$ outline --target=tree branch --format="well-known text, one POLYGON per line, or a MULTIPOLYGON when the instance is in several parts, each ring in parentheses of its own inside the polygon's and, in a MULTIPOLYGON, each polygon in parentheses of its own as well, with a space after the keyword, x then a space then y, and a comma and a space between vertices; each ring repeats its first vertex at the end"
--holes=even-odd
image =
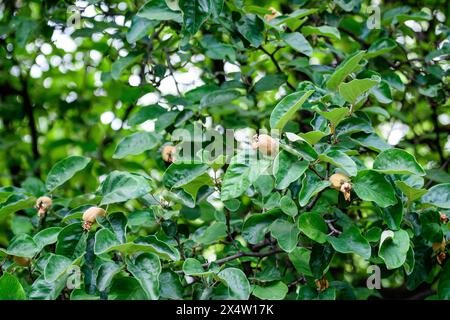
MULTIPOLYGON (((280 73, 284 73, 279 64, 277 60, 275 59, 274 54, 275 53, 269 53, 264 47, 260 46, 259 49, 263 51, 266 55, 268 55, 275 66, 278 72, 280 73)), ((288 80, 286 80, 286 83, 291 90, 295 91, 295 87, 291 84, 290 84, 288 80)))
MULTIPOLYGON (((213 262, 219 265, 219 266, 230 261, 243 257, 260 257, 260 258, 264 257, 283 252, 284 251, 279 248, 277 248, 267 252, 240 252, 230 256, 229 256, 215 261, 213 262)), ((212 262, 209 262, 202 265, 204 268, 208 268, 212 262)))

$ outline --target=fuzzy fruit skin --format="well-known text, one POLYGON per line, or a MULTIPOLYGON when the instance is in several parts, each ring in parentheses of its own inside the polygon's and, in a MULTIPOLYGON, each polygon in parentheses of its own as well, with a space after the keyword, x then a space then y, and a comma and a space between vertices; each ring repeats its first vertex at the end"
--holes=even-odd
POLYGON ((255 149, 259 149, 258 150, 265 155, 274 155, 278 152, 279 146, 279 144, 277 140, 266 134, 261 134, 259 135, 260 136, 256 135, 253 137, 252 147, 255 149))
POLYGON ((449 219, 446 214, 445 214, 441 212, 440 213, 440 220, 443 224, 447 224, 449 221, 449 219))
POLYGON ((175 161, 175 157, 174 156, 176 151, 176 147, 171 145, 167 145, 165 146, 164 146, 161 152, 162 159, 166 162, 169 163, 171 163, 175 161))
POLYGON ((28 258, 24 257, 14 256, 13 258, 14 262, 18 265, 23 266, 25 267, 30 265, 31 260, 28 258))
POLYGON ((267 22, 269 22, 275 18, 281 15, 282 14, 278 12, 275 8, 271 7, 269 7, 268 10, 271 11, 271 14, 266 14, 264 17, 267 22))
POLYGON ((96 221, 96 217, 100 216, 102 217, 106 216, 106 212, 104 209, 97 207, 91 207, 84 212, 82 217, 83 221, 83 225, 82 225, 84 230, 90 230, 90 229, 92 225, 96 221))
POLYGON ((329 179, 329 180, 331 183, 332 188, 337 189, 335 190, 340 190, 342 185, 347 182, 350 182, 350 178, 345 175, 341 173, 336 173, 332 175, 331 175, 329 179))
POLYGON ((337 173, 330 176, 329 180, 331 184, 331 187, 342 192, 346 201, 350 201, 350 192, 352 189, 352 185, 350 182, 350 178, 345 175, 341 173, 337 173))
POLYGON ((38 216, 41 218, 43 218, 52 205, 52 199, 46 196, 40 196, 36 201, 36 206, 35 206, 38 210, 38 216))
POLYGON ((320 292, 324 291, 329 288, 329 283, 327 279, 326 278, 322 278, 320 279, 316 279, 315 282, 316 285, 319 292, 320 290, 320 292))

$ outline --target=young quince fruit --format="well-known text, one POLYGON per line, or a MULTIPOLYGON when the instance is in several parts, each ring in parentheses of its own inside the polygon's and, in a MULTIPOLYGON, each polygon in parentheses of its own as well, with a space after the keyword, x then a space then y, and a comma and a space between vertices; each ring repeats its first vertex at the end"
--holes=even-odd
POLYGON ((38 211, 38 213, 37 211, 39 217, 42 218, 44 217, 52 205, 52 199, 46 196, 41 196, 43 197, 39 197, 36 201, 36 205, 35 206, 38 211))
POLYGON ((343 193, 344 197, 346 201, 350 201, 350 192, 352 189, 352 185, 350 179, 345 175, 341 173, 337 173, 330 176, 329 180, 331 184, 331 187, 343 193))
POLYGON ((102 217, 106 216, 106 212, 104 209, 97 207, 91 207, 84 212, 82 217, 83 223, 82 225, 84 230, 88 231, 95 222, 98 216, 102 217))

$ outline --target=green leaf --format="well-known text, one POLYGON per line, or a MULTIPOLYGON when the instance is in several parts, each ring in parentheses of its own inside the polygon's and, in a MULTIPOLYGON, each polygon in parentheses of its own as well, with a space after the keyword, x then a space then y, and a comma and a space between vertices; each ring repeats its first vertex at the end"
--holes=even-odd
POLYGON ((422 203, 425 203, 434 205, 440 208, 450 209, 450 183, 447 183, 443 184, 439 184, 434 186, 430 188, 427 194, 422 197, 422 203))
POLYGON ((288 256, 298 273, 303 274, 306 276, 312 276, 312 274, 309 263, 311 255, 311 251, 306 248, 301 247, 297 247, 291 252, 290 252, 288 256))
POLYGON ((311 253, 309 262, 309 266, 311 271, 313 275, 316 279, 320 279, 328 268, 333 257, 335 252, 333 248, 330 244, 327 243, 323 245, 318 244, 314 244, 311 253))
POLYGON ((378 254, 380 258, 382 258, 385 263, 388 270, 395 269, 401 267, 405 263, 410 244, 408 233, 404 230, 393 231, 387 230, 382 233, 378 254))
POLYGON ((174 272, 170 271, 164 271, 159 275, 160 289, 160 299, 182 300, 183 298, 184 289, 182 285, 178 275, 174 272))
POLYGON ((311 198, 330 185, 330 181, 323 181, 318 177, 312 171, 308 170, 305 176, 302 181, 302 186, 299 195, 299 203, 301 207, 306 206, 311 198))
POLYGON ((303 54, 307 56, 312 56, 313 52, 313 49, 309 43, 305 38, 303 35, 298 32, 294 32, 290 33, 282 33, 281 35, 281 39, 294 50, 303 54))
POLYGON ((299 232, 297 226, 285 220, 278 219, 272 223, 269 228, 271 234, 277 241, 281 249, 289 253, 294 250, 297 245, 299 232))
POLYGON ((123 202, 143 196, 151 191, 151 189, 147 181, 147 179, 139 175, 133 174, 127 172, 113 171, 106 177, 102 184, 100 188, 101 193, 103 197, 100 205, 105 205, 114 203, 123 202))
POLYGON ((283 300, 285 297, 288 291, 288 287, 283 282, 279 281, 272 283, 269 285, 264 286, 264 287, 257 285, 253 288, 252 294, 258 298, 262 300, 283 300))
POLYGON ((217 276, 228 288, 230 298, 238 300, 248 300, 250 293, 251 288, 248 280, 242 270, 235 268, 226 268, 217 274, 217 276))
POLYGON ((7 250, 7 254, 20 257, 33 258, 40 250, 40 249, 32 237, 27 234, 22 234, 13 238, 7 250))
POLYGON ((156 147, 162 138, 159 134, 152 133, 148 132, 138 132, 125 137, 119 142, 113 155, 113 159, 121 159, 129 155, 135 155, 140 154, 145 151, 150 150, 156 147))
POLYGON ((308 91, 302 91, 293 93, 285 97, 276 105, 271 114, 270 119, 270 127, 273 129, 277 129, 282 130, 286 124, 294 115, 297 111, 302 105, 314 92, 314 90, 310 90, 308 91))
POLYGON ((280 210, 274 209, 260 214, 253 214, 249 215, 247 219, 244 222, 242 229, 242 236, 245 240, 251 244, 255 244, 263 241, 265 235, 270 224, 278 218, 281 214, 280 210))
POLYGON ((328 162, 337 167, 342 169, 350 176, 356 176, 357 172, 357 168, 356 164, 348 155, 343 152, 339 150, 331 150, 324 154, 319 155, 319 159, 323 161, 328 162))
POLYGON ((185 275, 196 276, 204 276, 208 275, 212 273, 211 271, 205 271, 201 263, 201 262, 196 259, 192 258, 189 258, 184 261, 183 266, 182 268, 185 275))
POLYGON ((313 26, 306 26, 301 29, 302 34, 306 37, 310 35, 316 35, 328 37, 335 40, 339 40, 341 37, 340 38, 340 33, 337 28, 329 26, 321 26, 317 27, 313 26))
POLYGON ((148 299, 147 293, 143 290, 141 285, 137 279, 133 277, 120 277, 122 278, 117 278, 113 280, 108 296, 108 300, 144 300, 148 299))
POLYGON ((51 169, 47 177, 46 182, 46 187, 48 191, 52 191, 69 180, 79 171, 83 170, 87 165, 91 159, 87 157, 77 156, 70 156, 61 160, 54 165, 51 169))
POLYGON ((115 263, 111 261, 105 261, 100 264, 95 270, 96 280, 97 289, 101 292, 106 292, 109 288, 112 281, 115 275, 119 273, 122 269, 124 267, 122 267, 115 263))
POLYGON ((410 186, 403 181, 397 180, 399 181, 395 181, 396 186, 397 186, 408 199, 409 202, 412 202, 418 199, 419 199, 428 192, 428 190, 419 188, 414 188, 410 186))
POLYGON ((263 22, 258 16, 251 14, 246 14, 237 22, 236 27, 239 32, 245 39, 249 41, 252 46, 256 48, 260 46, 264 39, 264 35, 263 37, 265 27, 263 22))
POLYGON ((323 218, 319 213, 311 212, 305 212, 300 215, 298 221, 298 226, 301 231, 308 237, 313 240, 319 243, 325 243, 327 239, 327 235, 328 229, 327 225, 323 218))
POLYGON ((18 211, 26 209, 32 207, 36 200, 32 197, 28 197, 16 194, 12 194, 5 202, 0 204, 0 217, 9 215, 18 211))
POLYGON ((63 228, 58 234, 56 248, 55 253, 59 255, 63 255, 72 259, 76 259, 86 251, 86 247, 87 235, 82 228, 81 223, 73 223, 63 228))
POLYGON ((112 62, 111 69, 111 76, 114 80, 118 80, 125 69, 126 69, 137 62, 142 58, 142 54, 138 54, 130 53, 126 56, 120 58, 113 63, 112 62))
POLYGON ((269 91, 277 89, 285 83, 287 78, 285 74, 281 73, 278 73, 274 74, 270 74, 263 77, 259 80, 258 80, 254 86, 254 88, 255 92, 259 93, 260 92, 269 91))
POLYGON ((273 174, 275 178, 276 184, 276 188, 280 190, 287 188, 291 183, 297 180, 301 177, 308 167, 308 161, 302 161, 296 156, 282 149, 277 155, 274 161, 273 170, 273 174))
POLYGON ((365 55, 365 59, 373 58, 380 55, 384 54, 396 48, 397 46, 396 42, 392 39, 388 38, 381 38, 372 43, 367 52, 365 55))
POLYGON ((226 201, 232 199, 237 198, 247 191, 251 184, 250 178, 251 168, 251 162, 247 156, 247 152, 243 151, 239 152, 232 158, 228 168, 225 173, 223 180, 221 191, 221 200, 226 201))
POLYGON ((327 239, 331 244, 335 250, 341 253, 355 253, 367 260, 371 257, 371 247, 369 243, 361 234, 359 228, 355 226, 351 226, 342 233, 338 238, 329 236, 328 235, 327 239))
POLYGON ((376 158, 373 164, 373 169, 379 172, 390 174, 414 174, 422 176, 425 175, 425 172, 421 166, 417 162, 414 156, 409 153, 405 151, 400 149, 392 148, 393 149, 386 150, 380 153, 376 158))
POLYGON ((344 107, 340 108, 336 108, 329 111, 324 111, 320 110, 316 105, 312 109, 314 110, 330 122, 334 128, 336 128, 340 122, 346 118, 349 114, 350 110, 348 108, 344 107))
POLYGON ((151 20, 163 20, 161 21, 169 20, 173 20, 177 22, 181 22, 181 16, 180 12, 172 11, 167 4, 165 0, 150 0, 138 10, 137 16, 151 20))
POLYGON ((53 282, 66 273, 67 269, 72 265, 72 260, 64 256, 60 255, 51 254, 50 258, 48 261, 47 265, 45 266, 44 275, 45 280, 49 282, 53 282))
POLYGON ((441 273, 439 280, 438 288, 437 289, 439 298, 443 300, 450 300, 450 261, 447 261, 441 273))
POLYGON ((46 281, 43 274, 37 279, 35 280, 30 289, 29 296, 29 300, 56 300, 66 286, 66 281, 67 281, 66 277, 62 277, 52 282, 46 281))
POLYGON ((391 148, 391 147, 386 141, 381 138, 375 133, 371 133, 367 134, 367 133, 360 132, 353 135, 352 135, 351 139, 356 142, 362 146, 375 151, 380 152, 391 148))
POLYGON ((389 229, 397 230, 399 229, 403 219, 404 212, 403 203, 402 203, 399 198, 398 201, 395 205, 386 207, 387 208, 382 208, 382 213, 383 219, 387 225, 389 229))
POLYGON ((379 80, 369 79, 355 79, 347 83, 341 83, 339 86, 339 94, 348 102, 353 105, 357 100, 360 96, 367 92, 373 87, 379 83, 379 80))
POLYGON ((360 62, 365 55, 365 51, 357 51, 342 62, 334 72, 328 79, 326 83, 326 87, 330 90, 335 91, 338 87, 345 79, 346 77, 360 68, 360 62))
POLYGON ((201 108, 207 107, 220 106, 225 105, 240 97, 241 93, 235 89, 219 89, 209 93, 202 97, 200 105, 201 108))
POLYGON ((132 17, 132 22, 130 27, 126 34, 126 38, 128 43, 132 44, 138 41, 144 37, 149 34, 149 33, 157 24, 157 22, 144 18, 137 16, 132 17))
POLYGON ((304 133, 298 133, 299 136, 306 140, 309 144, 313 145, 317 143, 324 137, 328 135, 329 134, 321 131, 315 130, 316 131, 311 131, 304 133))
POLYGON ((180 254, 174 247, 160 240, 155 236, 140 237, 133 241, 121 244, 112 231, 106 229, 102 229, 96 233, 95 238, 94 253, 98 255, 117 250, 118 251, 127 254, 132 254, 140 252, 149 252, 157 254, 162 259, 177 261, 180 259, 180 254))
POLYGON ((158 105, 151 105, 149 106, 141 107, 136 113, 132 115, 128 121, 127 120, 128 125, 133 126, 141 124, 148 120, 158 119, 163 114, 167 113, 166 109, 158 105))
POLYGON ((353 185, 353 189, 360 199, 367 201, 373 201, 383 208, 397 203, 394 190, 391 184, 385 179, 384 175, 372 170, 363 170, 358 172, 357 176, 352 180, 353 185))
POLYGON ((280 207, 283 212, 288 215, 292 217, 295 217, 298 213, 298 209, 294 201, 290 196, 283 196, 280 200, 280 207))
POLYGON ((211 13, 210 2, 209 0, 179 0, 178 4, 180 8, 183 13, 183 17, 184 29, 192 35, 196 34, 199 29, 203 23, 207 20, 211 13))
POLYGON ((26 295, 24 290, 22 286, 17 277, 11 274, 5 272, 0 278, 0 300, 26 300, 26 295))
POLYGON ((190 163, 172 163, 165 172, 163 176, 163 181, 164 185, 168 188, 179 188, 186 185, 206 172, 208 166, 204 164, 190 163))
POLYGON ((41 250, 46 246, 51 244, 56 243, 59 234, 63 228, 57 227, 51 227, 38 232, 33 238, 33 239, 37 245, 41 250))
POLYGON ((222 238, 226 237, 227 233, 227 228, 224 222, 216 222, 204 229, 199 237, 195 237, 195 242, 197 242, 205 245, 213 243, 222 238))
POLYGON ((152 253, 146 252, 138 255, 134 260, 126 259, 127 269, 138 281, 145 292, 148 299, 153 300, 159 300, 160 291, 159 276, 161 272, 161 264, 158 256, 152 253))

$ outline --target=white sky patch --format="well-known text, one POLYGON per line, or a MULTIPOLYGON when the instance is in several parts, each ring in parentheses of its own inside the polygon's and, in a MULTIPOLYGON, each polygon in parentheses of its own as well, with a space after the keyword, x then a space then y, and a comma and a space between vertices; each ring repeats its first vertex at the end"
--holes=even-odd
POLYGON ((105 111, 100 117, 100 121, 101 119, 102 124, 109 124, 114 120, 115 116, 115 114, 111 111, 105 111))
POLYGON ((98 64, 101 60, 102 58, 102 54, 99 51, 95 50, 90 50, 90 51, 89 55, 91 59, 96 63, 94 64, 98 64))
POLYGON ((57 67, 61 64, 62 60, 63 59, 59 56, 55 56, 57 55, 50 57, 50 63, 53 67, 57 67))
POLYGON ((111 128, 115 131, 119 130, 120 128, 121 130, 122 124, 122 120, 118 118, 115 118, 111 123, 111 128))
POLYGON ((13 66, 12 68, 11 66, 10 73, 11 75, 17 77, 20 75, 20 70, 19 66, 13 66))
POLYGON ((96 9, 94 5, 90 5, 88 6, 87 6, 81 15, 83 17, 91 18, 97 15, 97 13, 96 9))
POLYGON ((62 32, 61 30, 55 29, 54 31, 51 39, 56 47, 63 50, 67 52, 75 52, 77 48, 77 44, 75 42, 69 35, 62 32))
POLYGON ((387 140, 387 142, 391 145, 397 145, 401 140, 408 132, 410 127, 406 125, 399 121, 395 121, 394 123, 384 123, 379 125, 379 128, 381 132, 382 137, 387 140))
POLYGON ((415 32, 421 32, 422 30, 422 26, 420 24, 413 20, 408 20, 403 23, 415 32))
POLYGON ((152 132, 155 131, 155 121, 153 120, 148 120, 139 125, 139 128, 143 130, 148 132, 152 132))
POLYGON ((30 71, 30 75, 31 77, 37 79, 35 78, 40 78, 42 75, 42 71, 40 67, 36 64, 35 64, 31 67, 30 71))
POLYGON ((228 62, 225 62, 224 66, 224 70, 226 74, 238 72, 242 71, 238 65, 232 64, 228 62))
POLYGON ((136 87, 140 85, 141 81, 141 80, 140 76, 136 75, 130 75, 128 83, 129 81, 130 86, 136 87))
POLYGON ((41 52, 45 55, 47 55, 51 54, 53 50, 52 46, 48 43, 43 43, 40 48, 41 52))
POLYGON ((174 77, 169 76, 162 80, 159 89, 164 96, 169 94, 174 95, 178 95, 175 82, 175 79, 181 92, 185 92, 193 89, 200 86, 204 85, 204 83, 201 79, 202 70, 200 68, 196 67, 189 63, 186 67, 188 72, 174 71, 174 77))
POLYGON ((49 70, 49 65, 47 60, 43 54, 41 54, 37 56, 35 61, 39 66, 41 69, 41 70, 45 72, 49 70))
POLYGON ((139 106, 146 106, 158 103, 159 99, 160 98, 158 93, 154 92, 150 92, 139 98, 136 104, 139 106))
POLYGON ((446 125, 450 124, 450 116, 447 114, 442 114, 438 116, 438 119, 441 124, 445 126, 446 125))

